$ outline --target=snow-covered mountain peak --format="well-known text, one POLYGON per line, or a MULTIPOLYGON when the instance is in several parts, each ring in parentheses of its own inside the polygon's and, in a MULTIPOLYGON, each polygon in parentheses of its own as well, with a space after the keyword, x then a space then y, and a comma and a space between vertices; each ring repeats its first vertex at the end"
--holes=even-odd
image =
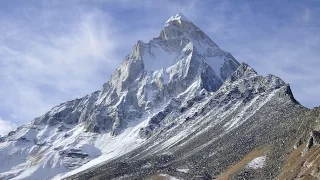
MULTIPOLYGON (((207 87, 207 90, 215 90, 221 85, 223 81, 227 79, 240 64, 233 58, 231 54, 222 50, 200 29, 185 17, 183 14, 179 13, 171 17, 166 23, 161 31, 159 36, 146 43, 139 40, 129 55, 125 59, 118 70, 113 74, 107 86, 105 85, 103 91, 107 91, 105 87, 115 88, 118 95, 122 95, 136 78, 145 78, 147 84, 163 89, 173 84, 180 83, 192 83, 205 76, 211 78, 211 85, 216 84, 214 87, 207 87)), ((181 93, 182 88, 175 93, 181 93)))
MULTIPOLYGON (((105 162, 107 169, 91 171, 106 179, 141 179, 160 172, 168 172, 183 176, 187 179, 194 179, 191 175, 197 175, 198 171, 207 171, 211 174, 217 174, 236 161, 245 152, 250 152, 254 148, 262 147, 263 142, 269 142, 277 137, 294 138, 292 124, 302 124, 295 118, 287 118, 288 113, 291 117, 297 116, 299 108, 288 84, 274 75, 261 76, 251 67, 245 63, 240 64, 231 54, 220 49, 206 34, 180 13, 171 17, 166 23, 159 36, 146 43, 138 41, 131 51, 124 59, 119 68, 115 70, 109 81, 103 85, 102 90, 94 92, 86 96, 57 105, 45 114, 33 120, 30 124, 19 127, 4 137, 0 137, 0 179, 61 179, 105 162), (108 172, 110 176, 100 175, 108 172)), ((273 147, 282 146, 284 141, 278 141, 273 147)), ((79 179, 90 179, 90 176, 83 176, 79 179)))
MULTIPOLYGON (((60 173, 76 168, 94 159, 98 156, 105 157, 105 160, 118 156, 137 147, 149 137, 157 133, 159 129, 168 126, 178 118, 183 122, 182 117, 188 119, 188 116, 195 115, 192 109, 186 115, 183 110, 191 108, 193 102, 202 102, 204 106, 210 94, 219 91, 217 95, 223 102, 230 102, 227 98, 219 95, 224 93, 238 95, 237 88, 242 93, 257 92, 263 87, 258 86, 254 78, 257 74, 252 68, 245 64, 241 65, 231 54, 222 50, 200 29, 180 13, 167 20, 159 36, 146 43, 138 41, 131 51, 124 59, 119 68, 115 70, 109 81, 103 85, 102 90, 90 94, 84 97, 63 103, 53 108, 41 117, 35 119, 29 126, 25 126, 7 136, 2 148, 9 151, 11 146, 18 146, 22 142, 28 145, 28 151, 24 151, 23 157, 42 157, 37 159, 39 166, 34 169, 40 173, 46 171, 39 167, 48 164, 48 169, 55 168, 48 163, 52 161, 65 169, 55 169, 60 173), (37 148, 42 154, 32 151, 37 148), (241 80, 246 78, 250 80, 245 82, 241 80), (234 81, 230 81, 231 74, 234 81)), ((19 174, 12 170, 9 175, 17 176, 31 163, 20 160, 11 164, 4 171, 8 171, 12 168, 19 169, 19 174)), ((260 78, 259 82, 268 83, 269 79, 260 78)), ((270 78, 270 82, 277 79, 270 78)), ((21 154, 20 150, 15 153, 21 154)), ((30 176, 36 174, 31 172, 30 176)), ((6 174, 0 177, 7 177, 6 174)), ((50 177, 54 174, 48 174, 50 177)))

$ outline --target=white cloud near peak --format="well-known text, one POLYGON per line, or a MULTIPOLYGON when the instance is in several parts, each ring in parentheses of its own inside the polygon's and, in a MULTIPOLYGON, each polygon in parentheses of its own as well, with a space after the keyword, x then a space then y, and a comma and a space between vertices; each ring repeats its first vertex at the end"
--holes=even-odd
POLYGON ((8 134, 11 131, 15 130, 17 127, 18 126, 13 123, 9 121, 3 120, 0 116, 0 136, 4 136, 8 134))

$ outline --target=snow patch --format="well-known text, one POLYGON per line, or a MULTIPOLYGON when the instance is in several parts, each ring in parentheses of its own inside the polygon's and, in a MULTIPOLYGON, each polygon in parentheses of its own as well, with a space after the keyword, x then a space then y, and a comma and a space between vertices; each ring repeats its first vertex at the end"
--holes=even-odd
POLYGON ((250 162, 247 164, 247 168, 256 169, 263 168, 265 164, 266 156, 262 156, 258 157, 254 159, 250 162))
POLYGON ((152 167, 152 164, 151 163, 147 163, 145 164, 140 168, 145 169, 152 167))
POLYGON ((188 173, 189 171, 189 169, 185 168, 181 169, 176 169, 176 171, 184 173, 188 173))

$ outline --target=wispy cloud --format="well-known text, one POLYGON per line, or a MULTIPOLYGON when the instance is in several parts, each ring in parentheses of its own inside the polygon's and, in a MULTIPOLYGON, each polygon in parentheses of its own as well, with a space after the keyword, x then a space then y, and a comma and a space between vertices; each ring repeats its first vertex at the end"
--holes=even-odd
POLYGON ((17 125, 9 121, 3 120, 0 116, 0 136, 4 136, 8 134, 11 131, 15 130, 17 127, 17 125))
MULTIPOLYGON (((0 41, 0 69, 1 87, 0 91, 1 97, 0 110, 0 114, 19 123, 32 120, 27 118, 38 116, 48 110, 55 104, 77 97, 84 95, 98 89, 101 84, 107 80, 114 68, 118 67, 119 61, 114 52, 116 43, 113 34, 116 28, 112 26, 112 19, 105 13, 95 9, 95 11, 85 12, 75 16, 72 20, 62 21, 55 23, 55 29, 41 33, 34 29, 37 23, 46 23, 48 18, 53 18, 57 12, 44 13, 40 12, 39 16, 47 16, 42 17, 37 20, 32 19, 32 24, 26 27, 26 22, 21 23, 16 21, 11 22, 6 19, 1 19, 1 24, 5 24, 9 27, 13 27, 11 31, 6 30, 2 32, 4 39, 0 41)), ((39 31, 45 27, 37 27, 39 31)))

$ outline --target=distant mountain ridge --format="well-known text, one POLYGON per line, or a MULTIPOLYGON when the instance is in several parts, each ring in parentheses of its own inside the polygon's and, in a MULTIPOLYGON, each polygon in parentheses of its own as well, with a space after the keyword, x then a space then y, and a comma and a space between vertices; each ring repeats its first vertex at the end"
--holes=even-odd
POLYGON ((174 177, 188 179, 211 179, 217 177, 242 157, 258 148, 266 147, 260 156, 266 159, 258 169, 243 168, 232 174, 234 178, 240 177, 264 179, 275 179, 280 173, 279 169, 286 159, 285 154, 300 134, 308 133, 316 123, 312 118, 301 122, 301 116, 309 111, 298 103, 294 98, 289 85, 275 75, 261 76, 246 63, 240 63, 229 53, 222 50, 201 30, 183 15, 179 13, 166 21, 160 35, 147 43, 139 41, 125 58, 119 68, 115 70, 110 79, 101 89, 84 97, 60 104, 42 116, 34 119, 30 124, 22 126, 0 139, 0 179, 91 179, 145 179, 174 177))

